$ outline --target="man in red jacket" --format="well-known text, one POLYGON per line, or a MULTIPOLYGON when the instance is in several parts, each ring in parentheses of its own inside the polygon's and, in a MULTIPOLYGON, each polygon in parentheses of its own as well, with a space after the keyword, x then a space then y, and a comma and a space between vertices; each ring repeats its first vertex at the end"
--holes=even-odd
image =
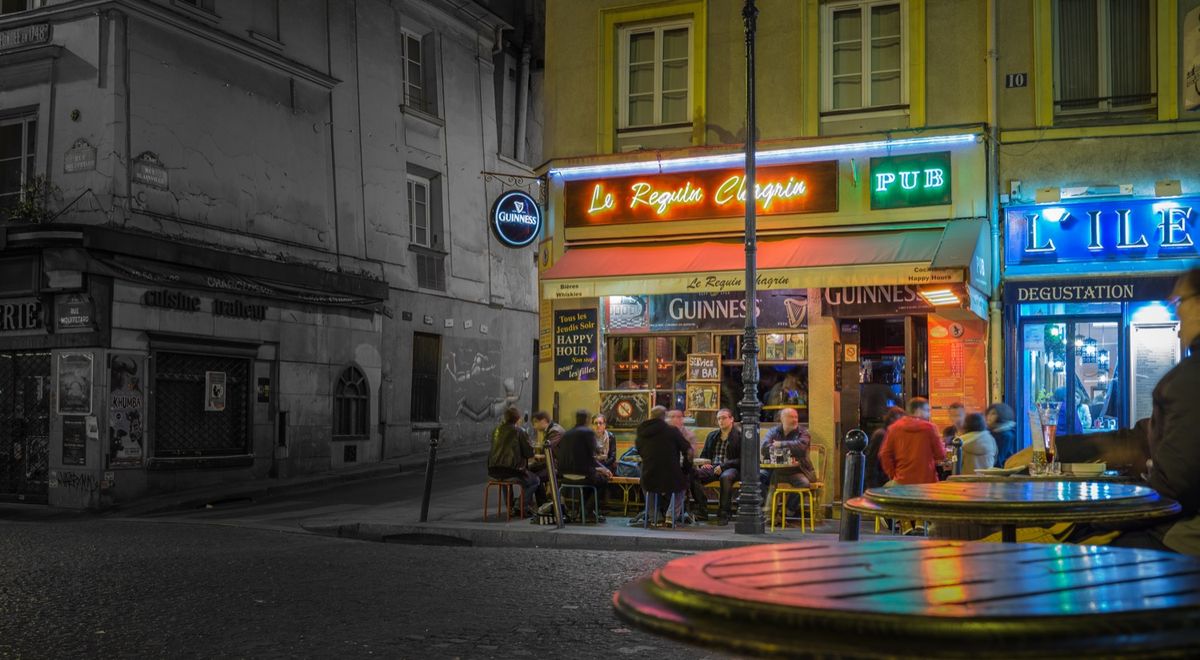
POLYGON ((893 424, 888 428, 879 453, 879 460, 885 472, 891 479, 886 485, 933 483, 938 480, 936 465, 946 457, 946 448, 938 430, 930 421, 930 405, 927 399, 916 397, 909 401, 907 408, 909 414, 893 424))

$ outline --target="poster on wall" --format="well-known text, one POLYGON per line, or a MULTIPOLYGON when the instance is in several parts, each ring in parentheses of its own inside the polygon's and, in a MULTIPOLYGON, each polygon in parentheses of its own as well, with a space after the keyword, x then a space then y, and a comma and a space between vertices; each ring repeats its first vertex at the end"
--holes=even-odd
POLYGON ((226 388, 227 376, 226 372, 212 371, 205 371, 205 412, 223 412, 226 407, 226 388))
POLYGON ((654 392, 645 390, 600 391, 600 411, 605 417, 610 428, 634 428, 647 419, 653 402, 654 392))
POLYGON ((68 416, 62 418, 62 432, 63 436, 62 447, 62 466, 86 466, 86 416, 68 416))
POLYGON ((111 354, 109 362, 109 395, 108 468, 136 468, 142 465, 145 445, 144 441, 145 399, 144 392, 141 384, 144 378, 144 357, 136 354, 111 354))
POLYGON ((57 378, 57 412, 61 415, 91 415, 91 392, 93 377, 93 355, 89 353, 64 353, 59 355, 57 378))
POLYGON ((689 412, 704 411, 715 411, 719 409, 720 383, 716 382, 689 382, 686 386, 686 407, 689 412))
POLYGON ((950 425, 949 408, 951 403, 962 402, 968 412, 983 412, 988 404, 987 355, 987 322, 980 320, 953 320, 930 314, 928 318, 928 360, 929 396, 932 412, 932 421, 940 428, 950 425))
POLYGON ((595 309, 577 309, 554 311, 554 360, 556 381, 588 381, 597 379, 597 313, 595 309))
POLYGON ((1157 383, 1180 359, 1180 346, 1177 322, 1163 324, 1134 324, 1132 330, 1131 391, 1130 395, 1131 411, 1130 424, 1151 416, 1153 406, 1152 393, 1157 383))

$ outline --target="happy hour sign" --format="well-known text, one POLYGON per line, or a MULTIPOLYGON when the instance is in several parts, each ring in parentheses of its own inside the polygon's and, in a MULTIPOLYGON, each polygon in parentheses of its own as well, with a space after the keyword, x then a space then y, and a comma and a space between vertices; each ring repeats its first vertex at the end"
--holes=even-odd
POLYGON ((597 313, 595 309, 556 311, 554 315, 554 347, 555 381, 580 381, 595 380, 597 376, 597 313))

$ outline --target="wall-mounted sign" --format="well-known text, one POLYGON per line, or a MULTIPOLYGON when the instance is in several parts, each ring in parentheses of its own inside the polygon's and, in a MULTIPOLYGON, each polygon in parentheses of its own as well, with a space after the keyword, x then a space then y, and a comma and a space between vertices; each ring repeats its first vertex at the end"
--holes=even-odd
POLYGON ((597 376, 597 314, 595 309, 558 310, 554 312, 554 351, 555 381, 578 381, 595 380, 597 376))
POLYGON ((152 290, 144 293, 142 297, 142 305, 191 312, 199 311, 201 302, 199 297, 180 292, 167 290, 152 290))
POLYGON ((1163 259, 1191 259, 1200 256, 1200 219, 1194 209, 1200 205, 1200 196, 1166 200, 1156 199, 1076 202, 1061 204, 1008 208, 1006 214, 1005 258, 1008 265, 1086 262, 1145 261, 1163 259))
MULTIPOLYGON (((929 313, 934 311, 935 307, 920 296, 920 287, 912 285, 873 285, 869 286, 843 287, 822 289, 822 316, 836 318, 865 318, 898 316, 929 313)), ((963 285, 951 286, 962 294, 963 285)))
MULTIPOLYGON (((745 327, 746 300, 744 292, 721 293, 687 293, 641 296, 611 296, 604 299, 606 331, 612 333, 653 331, 657 332, 699 330, 733 330, 745 327)), ((763 291, 758 294, 758 326, 767 329, 802 329, 807 327, 807 292, 803 290, 763 291)))
POLYGON ((0 31, 0 51, 5 51, 44 44, 49 42, 51 34, 51 26, 47 23, 39 23, 0 31))
POLYGON ((135 182, 162 189, 169 189, 169 181, 168 170, 155 153, 147 151, 138 155, 133 162, 132 178, 135 182))
POLYGON ((18 298, 14 299, 0 300, 0 332, 6 332, 18 333, 24 331, 40 330, 43 326, 41 311, 42 307, 40 300, 36 298, 18 298))
POLYGON ((1024 72, 1014 73, 1005 74, 1005 88, 1022 88, 1027 87, 1028 81, 1028 74, 1024 72))
POLYGON ((870 165, 871 184, 870 189, 871 209, 882 209, 951 204, 951 154, 947 151, 943 152, 872 158, 870 165))
POLYGON ((226 300, 213 298, 213 315, 240 318, 261 321, 265 319, 268 306, 264 305, 248 303, 241 300, 226 300))
POLYGON ((226 409, 227 383, 227 376, 226 372, 213 371, 205 371, 205 412, 222 412, 226 409))
POLYGON ((721 382, 721 355, 714 353, 690 353, 687 357, 687 381, 692 382, 712 381, 721 382))
POLYGON ((653 405, 654 392, 643 390, 600 391, 600 411, 605 417, 610 428, 630 428, 635 427, 648 418, 649 411, 653 405))
POLYGON ((82 293, 72 293, 55 296, 55 331, 72 330, 89 330, 93 328, 94 314, 94 305, 90 296, 82 293))
POLYGON ((86 428, 86 416, 63 416, 62 421, 62 436, 61 463, 65 466, 81 466, 86 465, 86 443, 87 439, 86 428))
POLYGON ((136 354, 111 354, 109 360, 109 427, 108 468, 135 468, 141 466, 144 457, 145 411, 145 397, 142 384, 145 375, 143 371, 145 360, 143 356, 136 354))
POLYGON ((1068 280, 1035 280, 1031 281, 1007 280, 1004 286, 1004 303, 1009 304, 1071 303, 1092 302, 1121 302, 1143 300, 1164 300, 1169 298, 1174 286, 1175 276, 1155 277, 1075 278, 1068 280))
POLYGON ((1183 78, 1182 85, 1185 109, 1191 111, 1200 108, 1200 7, 1196 7, 1188 12, 1183 22, 1183 40, 1182 51, 1183 59, 1182 74, 1183 78))
POLYGON ((685 389, 686 401, 686 407, 688 411, 715 411, 719 409, 720 389, 720 384, 707 382, 694 383, 688 382, 685 389))
POLYGON ((509 247, 516 248, 527 246, 537 239, 542 227, 542 212, 537 202, 527 193, 517 190, 511 190, 500 195, 492 206, 490 214, 490 223, 493 233, 501 243, 509 247))
MULTIPOLYGON (((747 194, 744 170, 738 168, 654 175, 567 181, 564 186, 564 214, 566 228, 742 216, 744 212, 747 194)), ((838 167, 836 160, 821 162, 762 167, 757 170, 755 198, 759 215, 834 212, 838 207, 837 191, 838 167)))
POLYGON ((97 156, 97 149, 86 140, 81 138, 75 141, 71 148, 67 151, 64 157, 64 173, 74 173, 94 170, 96 166, 97 156))

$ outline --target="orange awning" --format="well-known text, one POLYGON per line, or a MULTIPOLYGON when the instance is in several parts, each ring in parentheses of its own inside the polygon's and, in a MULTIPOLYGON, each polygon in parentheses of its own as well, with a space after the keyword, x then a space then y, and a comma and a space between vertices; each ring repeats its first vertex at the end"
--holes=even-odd
MULTIPOLYGON (((807 236, 758 242, 758 284, 760 289, 781 289, 879 284, 916 284, 962 282, 964 274, 963 268, 935 269, 930 266, 942 243, 943 229, 840 235, 807 236)), ((744 250, 742 242, 711 241, 668 245, 657 244, 571 249, 542 275, 543 297, 551 299, 653 293, 744 290, 744 250)))

